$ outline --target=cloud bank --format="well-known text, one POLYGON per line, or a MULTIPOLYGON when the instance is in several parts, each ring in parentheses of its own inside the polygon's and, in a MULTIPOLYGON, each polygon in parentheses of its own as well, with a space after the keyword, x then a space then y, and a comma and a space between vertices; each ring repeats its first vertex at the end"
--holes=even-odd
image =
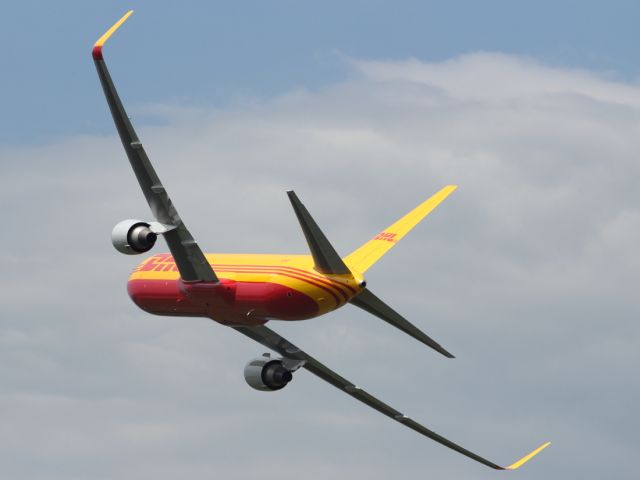
MULTIPOLYGON (((529 59, 483 52, 442 62, 352 60, 352 78, 318 91, 298 90, 268 101, 239 103, 227 109, 186 110, 162 105, 129 107, 145 147, 189 228, 207 251, 306 252, 306 246, 284 192, 294 187, 338 250, 346 254, 445 184, 456 183, 461 188, 368 273, 369 287, 459 357, 450 362, 377 320, 349 307, 321 319, 297 324, 272 323, 272 327, 339 372, 402 411, 465 446, 500 463, 509 462, 546 439, 555 444, 518 474, 524 479, 560 474, 566 479, 635 478, 629 460, 640 446, 636 437, 640 332, 638 310, 640 212, 637 191, 640 166, 640 87, 591 72, 546 66, 529 59), (152 112, 164 118, 162 127, 136 121, 136 115, 152 112)), ((39 479, 220 477, 381 479, 429 474, 435 478, 493 478, 495 473, 404 429, 302 371, 284 391, 266 395, 251 390, 242 379, 243 364, 264 349, 207 320, 151 317, 136 309, 125 294, 126 275, 139 259, 122 257, 109 245, 109 229, 122 218, 150 216, 116 135, 67 138, 46 146, 0 150, 3 167, 0 196, 7 212, 2 252, 0 351, 0 462, 9 477, 39 479)), ((127 104, 126 80, 115 79, 127 104)))

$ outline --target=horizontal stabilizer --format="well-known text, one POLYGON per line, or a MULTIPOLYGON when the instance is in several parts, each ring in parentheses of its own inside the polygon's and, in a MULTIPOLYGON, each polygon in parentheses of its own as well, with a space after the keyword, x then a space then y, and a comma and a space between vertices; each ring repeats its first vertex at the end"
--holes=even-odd
POLYGON ((288 191, 287 193, 304 234, 315 263, 315 269, 320 272, 326 274, 349 274, 351 273, 341 258, 323 233, 306 208, 298 198, 294 191, 288 191))
POLYGON ((360 294, 350 300, 350 303, 374 315, 392 325, 449 358, 456 358, 436 342, 383 302, 368 289, 364 289, 360 294))

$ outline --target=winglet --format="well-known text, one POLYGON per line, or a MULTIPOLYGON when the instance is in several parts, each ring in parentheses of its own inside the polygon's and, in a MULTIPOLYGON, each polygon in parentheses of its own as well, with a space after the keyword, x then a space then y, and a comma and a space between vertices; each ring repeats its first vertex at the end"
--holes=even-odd
POLYGON ((511 465, 503 468, 505 470, 515 470, 522 466, 543 450, 549 446, 552 442, 547 442, 542 445, 511 465))
POLYGON ((104 44, 110 37, 127 19, 133 12, 133 10, 130 10, 98 39, 94 45, 92 52, 93 58, 96 60, 102 60, 102 48, 104 44))

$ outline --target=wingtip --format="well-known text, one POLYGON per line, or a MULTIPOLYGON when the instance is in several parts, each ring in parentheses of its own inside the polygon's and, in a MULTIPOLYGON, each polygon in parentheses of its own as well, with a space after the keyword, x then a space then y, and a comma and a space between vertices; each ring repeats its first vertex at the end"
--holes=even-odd
POLYGON ((102 52, 102 48, 104 44, 115 31, 133 14, 133 10, 129 10, 97 40, 93 47, 92 51, 92 55, 95 60, 103 60, 102 52))
POLYGON ((519 468, 541 452, 541 451, 551 445, 551 442, 546 442, 528 454, 512 464, 504 468, 504 470, 515 470, 519 468))
POLYGON ((455 356, 445 349, 439 345, 436 347, 432 346, 434 345, 429 345, 444 356, 451 359, 456 358, 455 356))

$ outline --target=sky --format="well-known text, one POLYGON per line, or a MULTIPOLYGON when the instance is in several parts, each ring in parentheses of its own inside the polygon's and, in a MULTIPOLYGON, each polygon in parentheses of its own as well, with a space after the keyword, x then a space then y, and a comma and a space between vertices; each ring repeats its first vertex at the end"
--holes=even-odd
POLYGON ((110 229, 123 218, 149 218, 149 212, 118 140, 89 54, 94 41, 130 7, 136 12, 105 46, 106 62, 148 153, 188 227, 205 251, 306 253, 306 245, 284 191, 294 188, 339 252, 345 255, 448 183, 461 187, 366 275, 370 289, 458 357, 451 361, 351 305, 316 320, 292 323, 271 322, 269 326, 347 378, 423 424, 495 462, 506 465, 548 439, 554 444, 515 474, 519 478, 636 479, 633 457, 637 452, 640 346, 638 307, 640 211, 636 187, 640 169, 640 62, 634 44, 639 8, 635 2, 382 2, 155 2, 135 2, 23 2, 3 7, 0 89, 4 114, 0 118, 0 198, 5 211, 0 260, 0 464, 8 477, 33 480, 141 478, 386 479, 391 476, 488 479, 500 475, 385 418, 302 370, 282 392, 254 392, 243 380, 242 367, 265 348, 209 320, 150 316, 135 307, 126 294, 126 277, 141 258, 120 256, 109 243, 110 229))

